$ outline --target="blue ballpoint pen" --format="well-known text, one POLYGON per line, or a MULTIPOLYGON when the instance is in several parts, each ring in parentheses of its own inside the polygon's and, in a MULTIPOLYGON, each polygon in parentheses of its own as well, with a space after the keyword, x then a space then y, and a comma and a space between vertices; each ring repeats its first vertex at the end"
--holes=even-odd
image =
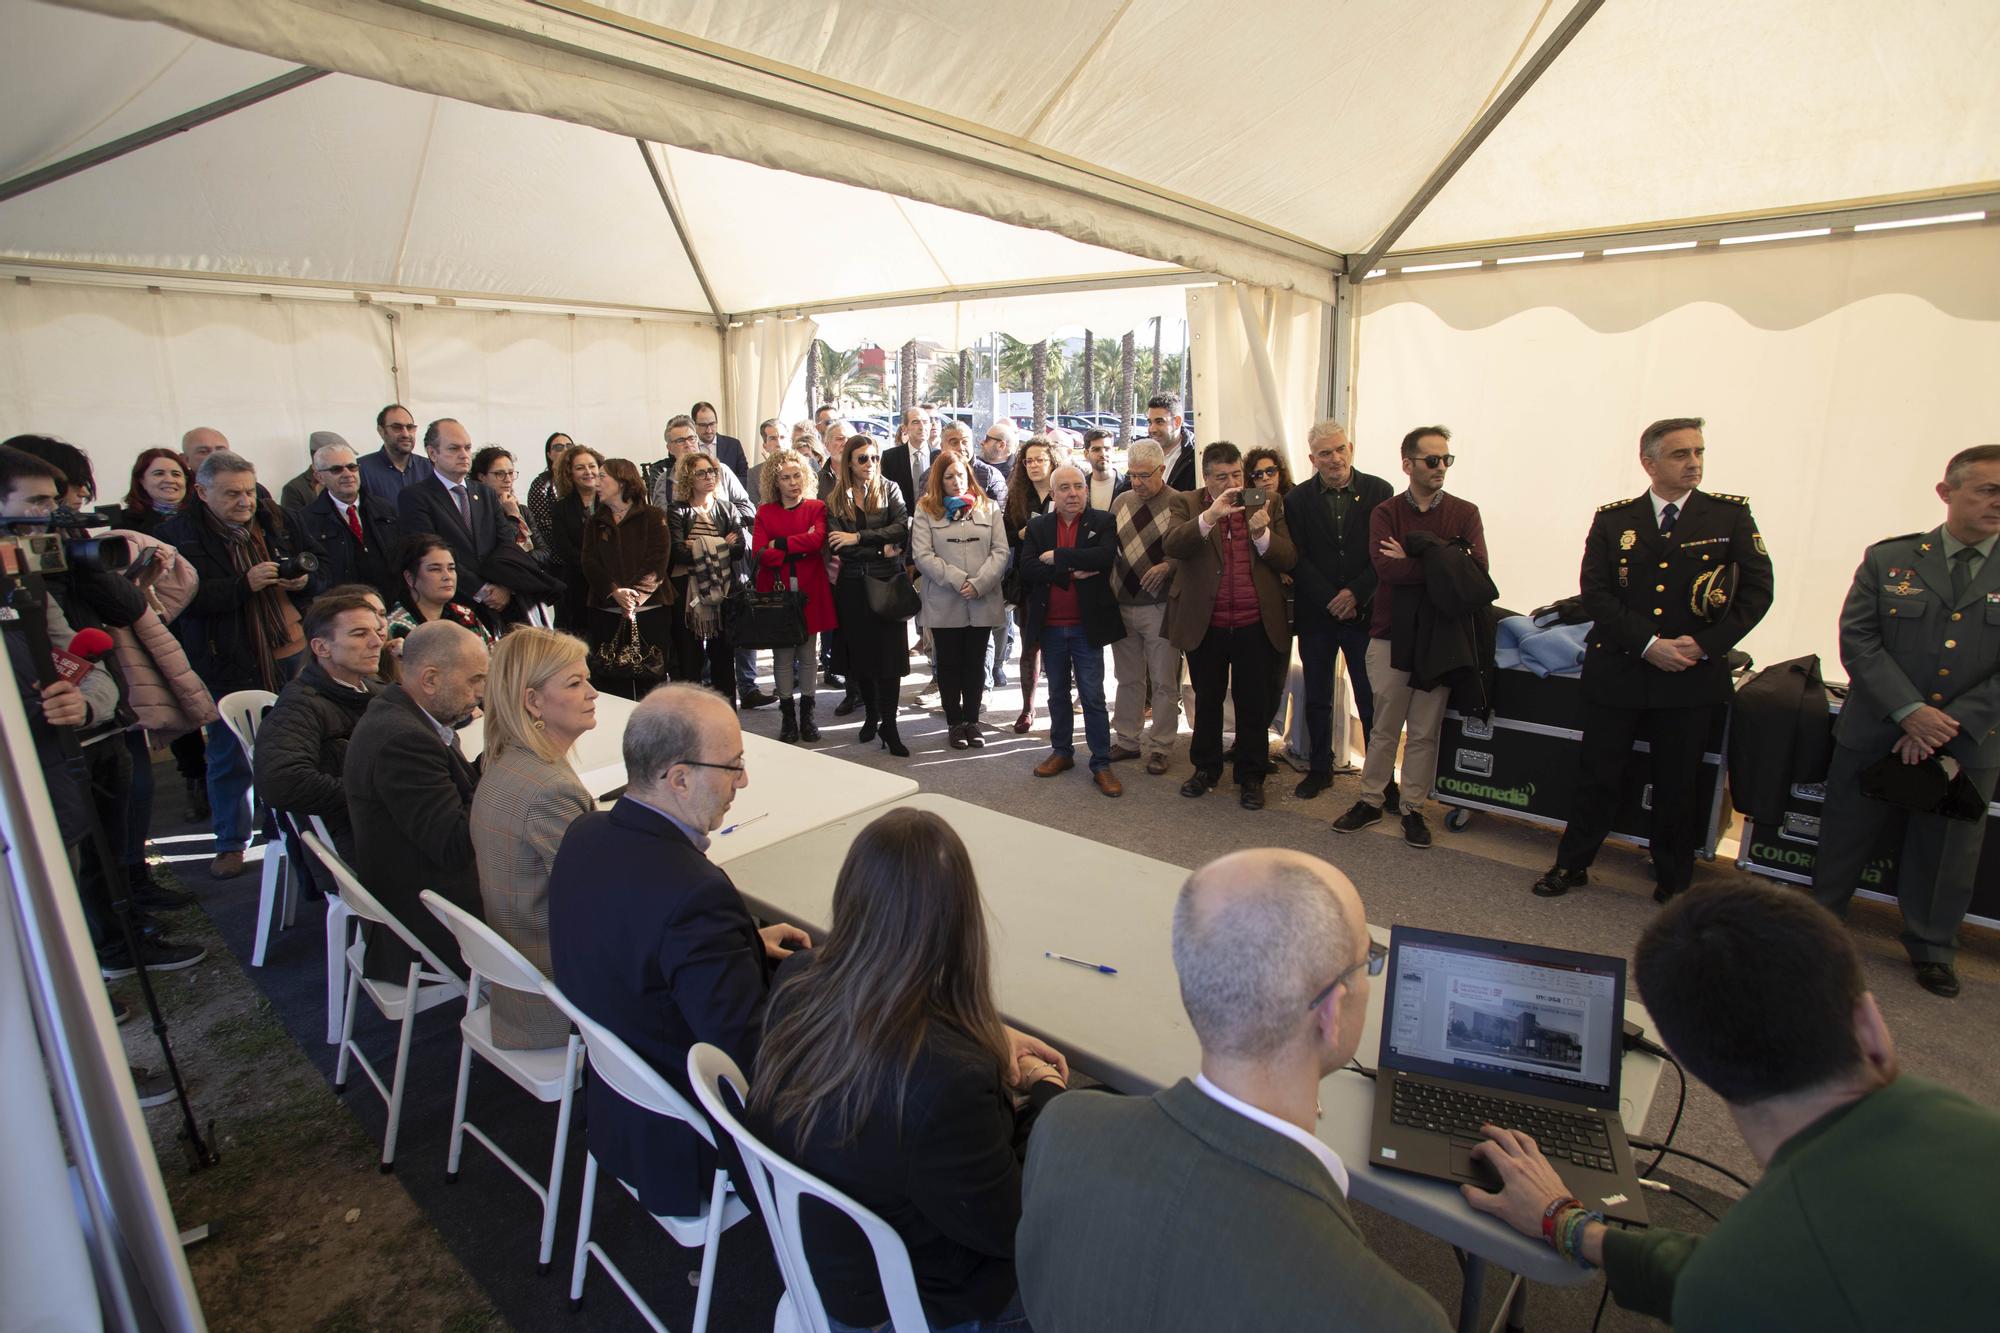
POLYGON ((1111 966, 1092 962, 1045 950, 1045 957, 1051 959, 1090 969, 1103 974, 1117 974, 1117 969, 1111 966))
POLYGON ((717 836, 722 836, 730 834, 747 825, 765 817, 770 812, 764 812, 734 824, 729 825, 719 830, 717 836))

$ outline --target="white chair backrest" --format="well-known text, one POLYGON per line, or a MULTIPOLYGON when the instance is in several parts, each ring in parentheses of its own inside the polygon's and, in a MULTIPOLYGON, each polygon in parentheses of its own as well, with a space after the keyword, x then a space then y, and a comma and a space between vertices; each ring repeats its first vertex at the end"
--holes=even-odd
POLYGON ((921 1333, 929 1328, 906 1247, 892 1226, 848 1195, 786 1160, 753 1135, 743 1124, 720 1093, 726 1081, 740 1102, 748 1102, 747 1080, 731 1057, 719 1048, 703 1042, 691 1048, 688 1060, 689 1081, 702 1108, 735 1140, 750 1176, 788 1289, 814 1333, 829 1333, 828 1318, 812 1277, 800 1220, 802 1198, 815 1198, 843 1212, 864 1232, 873 1252, 892 1327, 921 1333))
POLYGON ((367 891, 353 872, 331 848, 311 832, 301 835, 306 844, 335 877, 342 903, 357 917, 391 930, 421 959, 425 969, 443 978, 460 981, 455 970, 443 964, 430 949, 367 891))
POLYGON ((459 946, 467 968, 486 980, 509 990, 541 996, 545 979, 537 967, 488 925, 431 890, 423 890, 419 901, 451 931, 459 946))
POLYGON ((680 1095, 651 1064, 632 1050, 624 1041, 583 1012, 545 977, 540 985, 544 995, 573 1021, 583 1038, 589 1065, 610 1089, 634 1105, 653 1113, 685 1122, 713 1147, 716 1141, 706 1118, 680 1095))
POLYGON ((242 747, 247 758, 253 754, 254 737, 265 715, 277 700, 277 694, 257 688, 232 692, 216 702, 220 717, 242 747))

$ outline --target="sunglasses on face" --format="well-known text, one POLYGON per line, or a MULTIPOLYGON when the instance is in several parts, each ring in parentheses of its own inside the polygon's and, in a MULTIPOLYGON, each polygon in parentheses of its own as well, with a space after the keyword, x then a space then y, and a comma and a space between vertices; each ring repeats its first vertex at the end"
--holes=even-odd
POLYGON ((1270 477, 1274 478, 1280 476, 1280 469, 1275 466, 1263 466, 1251 470, 1250 475, 1254 478, 1270 477))
POLYGON ((331 473, 339 473, 358 472, 358 463, 329 465, 318 470, 322 472, 331 473))
POLYGON ((857 465, 874 463, 879 458, 877 454, 870 452, 856 453, 852 455, 853 460, 857 465))
POLYGON ((1434 468, 1442 466, 1447 468, 1455 464, 1455 455, 1449 454, 1412 455, 1410 461, 1434 468))

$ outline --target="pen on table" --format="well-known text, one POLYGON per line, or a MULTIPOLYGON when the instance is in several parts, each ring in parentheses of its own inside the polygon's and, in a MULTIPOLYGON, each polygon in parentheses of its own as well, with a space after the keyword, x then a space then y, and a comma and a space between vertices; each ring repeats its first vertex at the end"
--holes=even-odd
POLYGON ((1117 974, 1117 968, 1107 965, 1088 961, 1049 951, 1045 951, 1045 958, 1068 963, 1105 974, 1117 974))
POLYGON ((727 826, 718 831, 718 836, 728 835, 740 829, 765 817, 770 812, 764 812, 741 821, 727 826))

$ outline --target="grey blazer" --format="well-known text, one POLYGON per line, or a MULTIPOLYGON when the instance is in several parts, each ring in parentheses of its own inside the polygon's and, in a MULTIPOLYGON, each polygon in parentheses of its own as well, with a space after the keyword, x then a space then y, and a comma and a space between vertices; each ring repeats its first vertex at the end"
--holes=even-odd
POLYGON ((922 577, 921 624, 930 629, 1000 625, 1006 608, 999 589, 1010 556, 1003 513, 997 506, 988 505, 983 512, 972 512, 955 523, 932 518, 920 508, 911 515, 911 552, 922 577), (969 578, 980 595, 971 601, 961 595, 958 588, 969 578))
POLYGON ((1037 1333, 1158 1333, 1218 1329, 1294 1330, 1326 1328, 1437 1333, 1449 1327, 1439 1304, 1370 1251, 1326 1168, 1306 1148, 1216 1102, 1187 1079, 1148 1099, 1075 1092, 1053 1100, 1039 1119, 1029 1144, 1015 1263, 1025 1309, 1037 1333))
MULTIPOLYGON (((565 832, 573 821, 593 808, 593 799, 567 763, 550 763, 523 747, 509 747, 497 758, 488 758, 470 810, 471 834, 478 864, 481 896, 486 922, 547 975, 551 975, 548 917, 549 872, 565 832)), ((544 999, 493 986, 491 991, 493 1039, 502 1049, 539 1049, 564 1044, 570 1029, 569 1020, 544 999)))

